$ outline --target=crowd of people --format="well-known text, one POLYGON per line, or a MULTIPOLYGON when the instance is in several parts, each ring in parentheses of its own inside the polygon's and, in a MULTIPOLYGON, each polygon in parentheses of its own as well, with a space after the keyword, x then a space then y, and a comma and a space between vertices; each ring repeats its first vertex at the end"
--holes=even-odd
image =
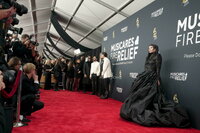
MULTIPOLYGON (((96 56, 76 57, 70 60, 69 59, 61 58, 53 60, 48 60, 39 55, 37 48, 38 43, 31 40, 32 36, 24 33, 21 37, 21 41, 18 37, 18 30, 14 30, 12 35, 7 34, 8 29, 13 21, 13 15, 17 13, 22 15, 22 14, 27 13, 26 7, 19 5, 15 7, 11 6, 8 10, 3 8, 6 1, 0 6, 0 27, 0 37, 0 133, 12 133, 13 122, 21 122, 23 126, 27 125, 31 120, 27 119, 28 116, 44 107, 44 103, 40 99, 40 81, 44 80, 44 89, 47 90, 53 89, 57 91, 60 89, 71 91, 83 91, 84 93, 92 91, 91 95, 96 95, 103 99, 107 99, 110 94, 110 79, 113 75, 111 69, 111 62, 107 57, 107 53, 103 52, 100 55, 100 60, 96 56)), ((120 115, 124 119, 133 121, 142 125, 149 126, 162 126, 185 127, 190 126, 189 118, 185 110, 175 103, 166 100, 161 90, 160 69, 161 69, 162 59, 157 45, 151 44, 148 50, 148 54, 145 63, 145 71, 137 76, 131 88, 130 94, 125 101, 121 108, 120 115)), ((18 5, 14 1, 11 5, 18 5)))
POLYGON ((5 62, 0 65, 0 128, 0 133, 11 133, 13 125, 18 119, 22 124, 22 126, 26 126, 31 120, 26 117, 37 111, 44 107, 44 103, 40 99, 40 90, 42 82, 44 82, 44 90, 48 90, 52 89, 56 91, 62 90, 75 91, 91 92, 91 95, 96 95, 103 99, 107 99, 109 96, 110 78, 112 77, 111 66, 111 62, 107 57, 107 53, 104 52, 100 53, 100 57, 98 60, 96 56, 85 56, 75 57, 71 59, 59 58, 60 59, 49 60, 39 55, 35 48, 36 46, 31 43, 29 35, 25 34, 21 35, 21 41, 15 33, 9 37, 9 42, 11 46, 8 50, 9 52, 7 58, 8 62, 5 59, 1 62, 5 62), (9 120, 4 108, 11 107, 13 111, 8 115, 13 116, 9 120), (20 109, 20 115, 17 114, 18 108, 20 109), (20 107, 16 106, 20 103, 20 107), (21 85, 21 92, 19 90, 21 85), (20 99, 18 98, 20 93, 20 99))
POLYGON ((23 5, 17 3, 16 1, 0 0, 0 61, 0 133, 11 133, 13 125, 21 124, 21 126, 26 126, 31 120, 27 119, 27 116, 30 116, 32 113, 41 109, 44 107, 44 103, 40 101, 40 94, 39 87, 40 89, 39 81, 39 77, 42 73, 42 63, 43 57, 38 53, 37 49, 38 43, 32 40, 32 35, 25 34, 21 35, 20 40, 18 35, 21 34, 23 29, 14 27, 17 23, 18 25, 19 21, 16 17, 16 13, 21 16, 27 13, 28 9, 23 5))
POLYGON ((58 89, 73 91, 82 91, 85 93, 88 91, 92 91, 91 95, 96 95, 100 97, 101 99, 105 99, 108 98, 109 94, 109 86, 110 78, 112 77, 111 66, 110 60, 107 57, 107 53, 103 52, 100 55, 100 57, 99 62, 96 56, 90 57, 92 56, 83 57, 85 56, 77 57, 75 58, 70 60, 62 58, 61 58, 54 60, 46 60, 43 66, 44 85, 44 89, 49 90, 53 88, 56 91, 60 90, 58 89))
POLYGON ((4 63, 0 65, 1 80, 0 87, 1 91, 0 100, 0 133, 10 133, 12 129, 13 124, 19 119, 23 126, 28 125, 29 119, 25 116, 30 116, 34 112, 43 108, 45 103, 39 101, 40 97, 40 92, 39 90, 40 86, 39 81, 39 77, 42 73, 42 58, 35 49, 35 46, 31 43, 29 35, 25 34, 21 36, 21 41, 17 38, 13 39, 11 36, 10 39, 14 40, 9 43, 13 46, 8 50, 10 50, 9 55, 7 52, 7 61, 3 60, 4 63), (11 108, 12 112, 9 114, 12 118, 8 119, 9 116, 6 116, 7 113, 5 112, 7 107, 11 108), (20 108, 20 115, 17 114, 17 109, 20 108), (18 96, 20 92, 21 97, 19 102, 18 96), (18 91, 21 84, 21 92, 18 91), (20 103, 21 106, 19 107, 16 105, 20 103), (21 83, 20 82, 21 79, 21 83))
POLYGON ((44 103, 40 99, 40 88, 41 84, 40 82, 42 78, 45 79, 44 88, 46 90, 53 89, 57 91, 61 89, 72 91, 82 91, 85 93, 88 91, 92 91, 91 95, 96 95, 103 99, 108 98, 109 94, 109 81, 112 76, 110 60, 107 57, 107 53, 101 52, 99 62, 96 56, 92 57, 90 56, 85 57, 83 56, 74 58, 70 60, 63 58, 56 59, 52 60, 48 60, 38 53, 37 48, 38 44, 37 41, 32 41, 33 35, 24 34, 19 38, 18 34, 21 34, 21 29, 15 28, 13 23, 14 19, 18 19, 13 17, 16 13, 22 15, 27 13, 27 8, 24 6, 14 2, 10 3, 4 0, 1 4, 4 8, 4 5, 10 4, 10 8, 5 9, 1 8, 0 13, 0 26, 3 25, 3 27, 0 27, 0 133, 11 133, 13 125, 17 123, 21 123, 21 126, 26 126, 31 120, 26 118, 36 111, 40 110, 44 107, 44 103), (8 33, 9 29, 12 33, 8 33))

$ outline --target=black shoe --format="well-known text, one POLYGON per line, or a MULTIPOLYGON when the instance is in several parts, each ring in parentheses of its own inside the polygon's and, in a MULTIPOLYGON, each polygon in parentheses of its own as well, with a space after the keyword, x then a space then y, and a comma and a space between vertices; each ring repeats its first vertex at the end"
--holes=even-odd
POLYGON ((108 96, 105 96, 103 95, 99 98, 102 99, 108 99, 108 96))
POLYGON ((32 121, 26 118, 24 118, 20 121, 23 122, 27 123, 25 122, 30 122, 32 121))
POLYGON ((95 93, 93 92, 89 95, 95 95, 95 93))

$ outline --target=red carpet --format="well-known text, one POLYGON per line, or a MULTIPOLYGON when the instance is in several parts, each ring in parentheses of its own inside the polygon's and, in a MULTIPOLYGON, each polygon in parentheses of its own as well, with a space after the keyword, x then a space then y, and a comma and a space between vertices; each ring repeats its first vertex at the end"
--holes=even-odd
POLYGON ((14 128, 13 133, 200 133, 200 130, 190 129, 165 128, 154 128, 144 127, 131 122, 128 122, 120 118, 119 114, 119 110, 122 103, 118 101, 112 99, 102 100, 95 96, 93 96, 79 92, 59 91, 60 92, 51 91, 47 91, 42 90, 41 96, 41 100, 46 104, 44 109, 33 114, 29 118, 33 121, 29 123, 29 126, 24 127, 14 128))

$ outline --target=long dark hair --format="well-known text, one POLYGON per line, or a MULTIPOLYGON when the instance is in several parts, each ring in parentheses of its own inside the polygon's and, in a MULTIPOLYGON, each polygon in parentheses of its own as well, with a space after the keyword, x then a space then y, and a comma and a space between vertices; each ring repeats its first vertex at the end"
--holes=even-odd
POLYGON ((150 44, 149 46, 151 46, 156 50, 155 53, 158 53, 159 51, 159 49, 158 45, 154 44, 150 44))
POLYGON ((72 69, 74 64, 73 65, 73 61, 69 61, 68 64, 68 70, 72 69))
POLYGON ((147 58, 145 59, 149 59, 151 56, 152 55, 157 55, 159 51, 159 49, 158 45, 154 44, 150 44, 149 46, 152 46, 156 51, 153 53, 148 53, 147 58))

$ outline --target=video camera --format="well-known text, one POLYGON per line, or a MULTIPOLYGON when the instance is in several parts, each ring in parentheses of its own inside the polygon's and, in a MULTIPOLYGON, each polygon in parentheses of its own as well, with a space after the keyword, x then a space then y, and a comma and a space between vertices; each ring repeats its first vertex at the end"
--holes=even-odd
MULTIPOLYGON (((29 42, 35 46, 39 46, 39 43, 36 41, 31 41, 29 42)), ((32 35, 34 34, 30 35, 29 39, 31 40, 34 35, 32 35)))
POLYGON ((23 28, 18 28, 12 26, 12 24, 9 28, 10 31, 13 31, 13 33, 21 34, 23 32, 23 28))
POLYGON ((7 87, 8 86, 11 85, 13 83, 14 83, 16 77, 15 76, 16 72, 13 70, 7 70, 3 72, 3 81, 7 87))
POLYGON ((19 19, 18 19, 15 17, 13 17, 13 22, 11 23, 13 26, 19 24, 19 19))
MULTIPOLYGON (((10 7, 14 7, 16 10, 17 15, 22 16, 24 14, 28 13, 28 11, 27 7, 23 6, 25 5, 19 4, 15 1, 17 0, 0 0, 0 10, 3 9, 9 9, 10 7)), ((1 19, 0 22, 0 44, 1 42, 0 46, 1 45, 5 43, 4 39, 7 33, 8 29, 8 27, 6 27, 6 21, 9 19, 7 18, 3 18, 5 19, 1 19)), ((19 23, 19 21, 16 17, 16 15, 12 15, 14 16, 9 16, 13 18, 13 22, 10 24, 14 26, 15 25, 19 23)), ((18 29, 10 27, 12 28, 10 28, 13 32, 13 30, 19 32, 19 34, 22 30, 23 29, 18 29)))

